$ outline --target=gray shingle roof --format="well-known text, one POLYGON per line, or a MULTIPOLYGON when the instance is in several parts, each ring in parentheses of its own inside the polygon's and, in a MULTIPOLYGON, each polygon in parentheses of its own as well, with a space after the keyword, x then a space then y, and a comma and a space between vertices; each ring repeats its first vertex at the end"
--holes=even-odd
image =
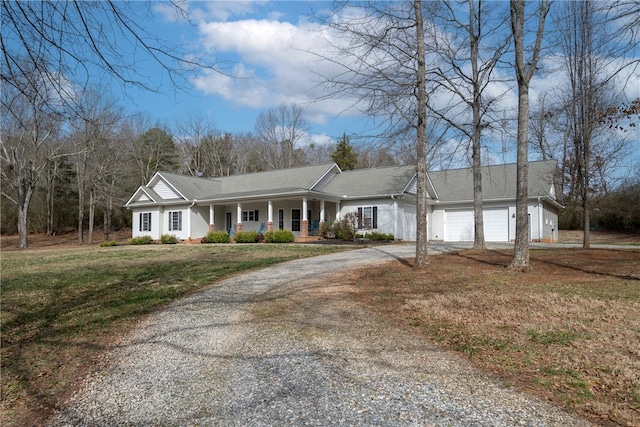
POLYGON ((200 178, 178 174, 165 172, 160 172, 160 175, 166 179, 173 187, 189 200, 197 199, 206 194, 212 194, 220 190, 219 189, 220 185, 213 180, 200 178))
MULTIPOLYGON (((471 168, 428 172, 438 195, 441 202, 467 201, 473 201, 473 177, 471 168)), ((482 166, 482 186, 483 200, 515 199, 516 193, 516 164, 482 166)), ((549 197, 551 189, 554 185, 554 180, 557 164, 556 160, 548 160, 544 161, 529 162, 528 179, 528 197, 549 197)))
POLYGON ((303 190, 310 190, 313 185, 329 170, 335 165, 333 164, 326 164, 324 165, 312 166, 280 170, 239 175, 224 177, 214 179, 221 184, 218 196, 226 194, 233 194, 249 192, 254 193, 262 192, 267 193, 279 192, 283 189, 288 189, 295 188, 303 190))
MULTIPOLYGON (((164 172, 159 174, 188 200, 214 200, 307 192, 329 171, 336 166, 333 164, 322 165, 207 179, 164 172)), ((395 166, 381 168, 346 171, 336 174, 320 191, 325 194, 337 197, 368 197, 398 195, 402 193, 415 176, 415 166, 395 166)), ((469 202, 473 200, 473 177, 471 168, 428 172, 429 177, 441 202, 469 202)), ((486 166, 482 168, 483 182, 483 200, 515 199, 516 190, 516 164, 486 166)), ((553 197, 551 190, 554 186, 557 163, 555 160, 529 162, 529 197, 553 197)), ((154 198, 159 197, 150 187, 144 187, 154 198)), ((128 206, 135 206, 139 202, 131 202, 128 206)))
POLYGON ((342 172, 334 177, 322 190, 323 192, 335 195, 340 197, 344 195, 351 197, 381 195, 380 196, 401 194, 415 174, 415 166, 396 166, 371 169, 360 169, 342 172))

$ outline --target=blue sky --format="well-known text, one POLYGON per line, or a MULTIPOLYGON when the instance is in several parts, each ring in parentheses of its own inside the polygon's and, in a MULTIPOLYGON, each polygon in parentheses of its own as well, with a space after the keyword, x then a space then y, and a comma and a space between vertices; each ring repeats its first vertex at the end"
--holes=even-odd
MULTIPOLYGON (((202 70, 185 83, 182 91, 175 91, 166 78, 158 74, 163 93, 156 94, 133 89, 129 94, 133 101, 128 100, 126 106, 128 113, 145 112, 153 125, 157 122, 172 127, 177 121, 194 114, 209 119, 216 129, 233 133, 253 131, 257 116, 263 111, 283 105, 297 104, 305 109, 305 117, 311 126, 304 142, 321 144, 335 141, 344 134, 358 133, 367 127, 367 119, 349 107, 354 100, 344 99, 317 101, 323 91, 314 72, 329 75, 333 70, 331 65, 320 61, 311 52, 325 52, 328 48, 325 37, 331 37, 331 33, 310 19, 312 13, 331 7, 331 1, 209 1, 205 2, 185 2, 192 24, 176 18, 175 9, 160 2, 152 3, 153 15, 139 24, 152 34, 156 34, 170 45, 180 45, 182 49, 209 61, 219 61, 229 75, 202 70)), ((530 100, 534 101, 539 94, 556 92, 563 78, 558 75, 549 74, 533 77, 530 100)), ((516 97, 513 83, 500 82, 489 88, 489 92, 506 93, 500 102, 501 109, 515 115, 516 97)), ((485 163, 498 163, 515 161, 513 147, 505 157, 501 151, 504 134, 490 135, 486 132, 485 138, 496 142, 493 154, 488 150, 485 163)), ((558 70, 562 60, 560 56, 549 53, 540 60, 546 70, 558 70)), ((627 87, 629 99, 640 97, 640 78, 636 72, 627 87)), ((513 70, 504 69, 501 77, 512 78, 513 70)), ((515 136, 507 135, 508 144, 511 148, 515 136)), ((141 2, 139 7, 146 7, 147 2, 141 2)), ((154 69, 141 71, 153 74, 154 69)), ((437 105, 439 99, 431 100, 437 105)), ((469 112, 460 112, 462 117, 469 112)))
POLYGON ((202 71, 179 91, 175 91, 166 77, 160 94, 133 89, 126 106, 129 113, 142 112, 147 114, 152 123, 158 122, 169 125, 189 114, 197 114, 210 120, 217 129, 234 133, 252 131, 259 113, 278 106, 296 104, 304 108, 310 127, 307 142, 323 143, 333 142, 345 133, 359 132, 366 123, 355 111, 344 112, 346 102, 337 100, 316 102, 319 93, 318 80, 308 68, 315 66, 317 59, 307 51, 321 46, 322 42, 317 26, 308 19, 313 10, 329 6, 330 2, 285 1, 248 2, 209 1, 188 3, 192 25, 180 19, 175 19, 175 10, 157 3, 153 6, 154 14, 144 26, 150 33, 156 34, 170 44, 179 44, 210 61, 220 61, 223 70, 236 78, 207 70, 202 71))

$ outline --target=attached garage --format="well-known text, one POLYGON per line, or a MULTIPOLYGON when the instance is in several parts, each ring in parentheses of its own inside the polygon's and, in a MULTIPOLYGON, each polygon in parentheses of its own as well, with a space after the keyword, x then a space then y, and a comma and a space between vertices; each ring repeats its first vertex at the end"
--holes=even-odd
MULTIPOLYGON (((444 216, 445 222, 445 241, 474 241, 474 213, 472 209, 447 209, 444 216)), ((483 219, 484 225, 485 241, 505 242, 509 241, 509 216, 507 207, 502 207, 498 208, 488 208, 483 210, 483 219)))
POLYGON ((489 208, 483 210, 483 216, 485 240, 489 242, 493 241, 496 242, 505 242, 509 241, 509 212, 507 207, 502 208, 489 208))
POLYGON ((463 209, 447 209, 444 214, 445 230, 444 241, 474 241, 474 214, 473 210, 463 209))

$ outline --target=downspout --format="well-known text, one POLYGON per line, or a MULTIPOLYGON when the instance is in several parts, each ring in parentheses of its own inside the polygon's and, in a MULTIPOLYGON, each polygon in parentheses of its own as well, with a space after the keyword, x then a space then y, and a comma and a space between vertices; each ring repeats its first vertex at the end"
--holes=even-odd
POLYGON ((399 239, 398 232, 398 205, 397 201, 394 196, 395 195, 390 196, 393 201, 393 234, 395 239, 399 239))
POLYGON ((541 199, 541 197, 538 197, 538 221, 539 227, 538 234, 538 242, 542 242, 543 238, 544 229, 543 218, 543 209, 541 199))

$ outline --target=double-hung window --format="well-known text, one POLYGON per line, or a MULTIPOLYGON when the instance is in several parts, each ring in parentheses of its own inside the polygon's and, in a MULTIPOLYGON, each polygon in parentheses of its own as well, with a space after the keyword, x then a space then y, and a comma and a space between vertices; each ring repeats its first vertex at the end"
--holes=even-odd
POLYGON ((250 211, 243 211, 242 214, 242 220, 243 222, 252 221, 259 221, 259 211, 257 210, 252 210, 250 211))
POLYGON ((182 211, 171 211, 173 212, 169 212, 169 231, 181 231, 182 229, 182 211))
POLYGON ((377 206, 368 206, 364 207, 358 207, 358 229, 363 229, 367 230, 372 229, 377 229, 377 206))
POLYGON ((145 212, 139 214, 139 231, 151 231, 151 212, 145 212))

